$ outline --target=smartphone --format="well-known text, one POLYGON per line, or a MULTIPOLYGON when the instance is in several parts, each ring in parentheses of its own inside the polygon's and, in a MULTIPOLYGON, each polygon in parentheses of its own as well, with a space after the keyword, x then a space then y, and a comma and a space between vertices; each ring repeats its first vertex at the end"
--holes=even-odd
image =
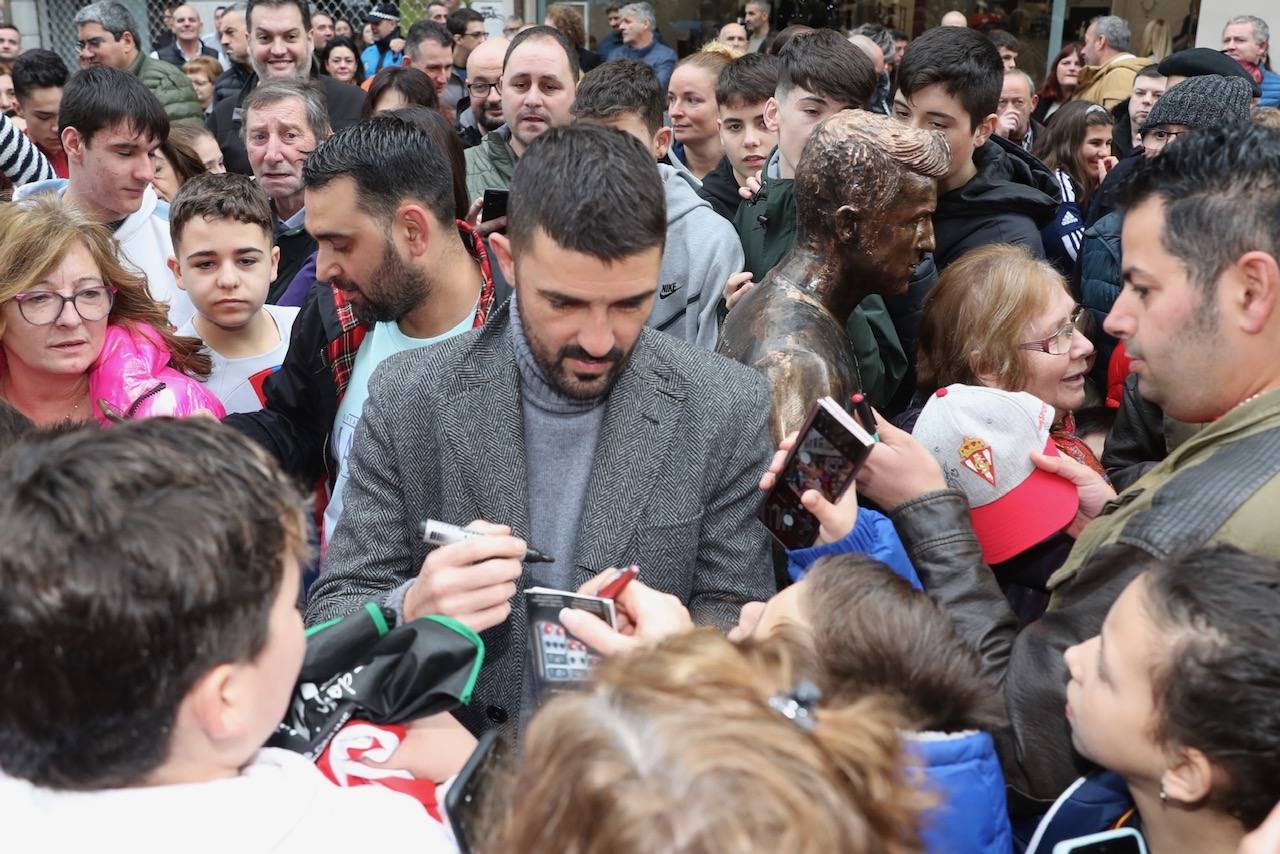
POLYGON ((484 193, 480 221, 485 222, 507 216, 509 191, 501 189, 486 189, 484 193))
POLYGON ((476 747, 446 794, 444 805, 461 854, 471 854, 481 837, 478 831, 485 818, 481 813, 496 770, 500 768, 505 758, 505 742, 499 736, 498 730, 487 730, 479 739, 476 747))
POLYGON ((1121 828, 1063 841, 1056 844, 1051 854, 1148 854, 1143 837, 1134 828, 1121 828))
POLYGON ((785 461, 784 468, 772 490, 765 496, 757 515, 778 541, 788 550, 812 546, 818 535, 819 522, 800 502, 800 496, 809 489, 816 489, 829 501, 835 502, 850 484, 875 443, 874 438, 831 398, 825 397, 816 403, 801 429, 796 443, 785 461))

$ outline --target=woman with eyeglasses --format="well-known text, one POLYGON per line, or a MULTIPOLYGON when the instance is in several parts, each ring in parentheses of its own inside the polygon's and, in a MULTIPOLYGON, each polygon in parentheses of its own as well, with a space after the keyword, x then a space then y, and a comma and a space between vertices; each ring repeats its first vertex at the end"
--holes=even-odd
MULTIPOLYGON (((1065 465, 1079 464, 1104 474, 1097 456, 1076 429, 1074 414, 1087 404, 1086 380, 1094 359, 1094 347, 1087 334, 1088 312, 1076 304, 1062 275, 1049 262, 1036 258, 1023 246, 995 244, 970 251, 948 267, 924 301, 919 340, 917 404, 896 420, 900 428, 912 429, 923 405, 937 389, 958 384, 1029 393, 1053 408, 1054 420, 1049 434, 1065 465)), ((1023 622, 1036 618, 1048 604, 1047 578, 1060 565, 1073 541, 1063 532, 992 568, 1015 612, 1023 622)), ((995 448, 997 485, 1000 472, 1000 448, 995 448)))
POLYGON ((0 206, 0 398, 39 426, 98 422, 105 425, 117 420, 153 416, 224 415, 223 406, 197 379, 208 374, 211 366, 197 339, 175 337, 168 322, 166 306, 153 300, 143 277, 125 268, 116 258, 117 246, 108 229, 87 219, 76 209, 52 197, 0 206))

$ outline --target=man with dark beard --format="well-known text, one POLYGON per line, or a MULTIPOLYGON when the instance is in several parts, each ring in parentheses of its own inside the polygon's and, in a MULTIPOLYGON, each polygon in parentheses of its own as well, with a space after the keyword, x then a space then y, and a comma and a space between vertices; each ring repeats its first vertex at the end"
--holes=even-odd
POLYGON ((495 305, 495 283, 484 243, 465 225, 455 220, 451 166, 444 151, 420 128, 395 116, 379 116, 339 132, 315 148, 303 170, 306 228, 318 243, 316 279, 295 323, 284 365, 264 383, 266 405, 260 412, 230 416, 225 421, 272 450, 286 470, 310 484, 323 473, 329 474, 330 499, 326 514, 326 532, 330 532, 342 509, 341 495, 347 473, 345 461, 363 411, 370 377, 381 362, 393 354, 425 346, 483 324, 495 305))
POLYGON ((492 237, 493 252, 516 293, 486 326, 435 346, 390 358, 373 378, 349 465, 344 512, 330 543, 325 568, 312 590, 305 618, 312 624, 350 613, 375 598, 406 621, 429 615, 448 616, 483 634, 487 654, 470 705, 455 714, 472 731, 525 722, 534 710, 530 625, 517 593, 532 586, 593 591, 611 574, 601 570, 638 564, 644 584, 684 603, 695 622, 732 626, 742 605, 775 589, 765 529, 755 518, 757 484, 771 455, 768 387, 759 373, 645 326, 657 297, 666 226, 664 190, 653 156, 635 137, 602 126, 550 127, 531 141, 511 179, 508 234, 492 237), (427 551, 420 526, 428 518, 471 526, 484 535, 427 551), (528 542, 551 559, 522 566, 528 542))

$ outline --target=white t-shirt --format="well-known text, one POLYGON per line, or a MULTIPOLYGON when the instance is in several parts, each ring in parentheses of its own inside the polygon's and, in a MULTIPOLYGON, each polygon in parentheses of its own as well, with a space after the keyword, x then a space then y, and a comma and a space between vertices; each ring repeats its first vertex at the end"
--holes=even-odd
MULTIPOLYGON (((274 322, 280 337, 280 343, 270 351, 256 356, 231 359, 223 356, 206 344, 205 349, 212 359, 213 369, 205 385, 223 404, 228 414, 260 411, 264 405, 263 384, 266 378, 280 368, 288 350, 292 326, 299 312, 297 307, 266 305, 262 306, 274 322)), ((201 337, 194 327, 194 319, 180 328, 177 334, 183 336, 201 337)))
POLYGON ((324 517, 324 543, 331 539, 342 510, 342 491, 349 477, 348 459, 368 392, 368 383, 375 369, 386 359, 398 353, 431 345, 467 331, 473 328, 475 315, 474 309, 453 328, 438 336, 423 339, 406 336, 395 322, 382 322, 375 324, 362 341, 354 362, 349 382, 338 410, 333 429, 331 446, 337 467, 337 475, 324 517))
POLYGON ((409 797, 380 786, 339 787, 331 782, 306 758, 286 750, 264 747, 237 777, 202 783, 89 791, 53 791, 0 775, 0 815, 4 816, 4 851, 20 852, 128 852, 132 854, 253 854, 316 854, 320 852, 421 852, 427 854, 457 851, 449 829, 432 819, 421 804, 409 797))

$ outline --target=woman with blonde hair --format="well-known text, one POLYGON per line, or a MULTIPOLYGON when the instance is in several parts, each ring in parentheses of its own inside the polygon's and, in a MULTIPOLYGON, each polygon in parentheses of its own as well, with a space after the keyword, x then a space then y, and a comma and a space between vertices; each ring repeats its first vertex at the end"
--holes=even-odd
POLYGON ((1159 62, 1172 52, 1170 29, 1165 20, 1161 18, 1155 18, 1148 22, 1143 31, 1140 54, 1159 62))
POLYGON ((673 141, 669 154, 673 166, 692 175, 699 182, 718 165, 724 154, 719 132, 719 116, 716 95, 716 84, 721 72, 732 60, 741 56, 741 52, 719 41, 711 41, 697 52, 680 61, 673 72, 667 90, 668 113, 673 131, 673 141))
POLYGON ((1036 258, 1023 246, 995 244, 971 251, 946 269, 923 303, 917 370, 922 397, 951 384, 977 385, 1017 392, 1028 392, 1054 408, 1056 415, 1053 437, 1059 451, 1102 474, 1103 469, 1091 450, 1075 433, 1073 413, 1086 404, 1086 379, 1093 363, 1094 347, 1087 335, 1089 313, 1075 302, 1062 275, 1049 262, 1036 258))
POLYGON ((168 321, 167 308, 152 298, 144 278, 126 269, 117 258, 117 245, 108 228, 90 221, 77 209, 49 196, 0 207, 0 397, 39 426, 96 421, 104 425, 120 419, 166 415, 183 416, 204 411, 221 418, 224 407, 194 378, 207 376, 212 365, 196 339, 176 337, 168 321))
POLYGON ((920 850, 919 818, 928 801, 912 786, 895 715, 879 700, 824 704, 793 661, 793 648, 781 639, 735 646, 714 630, 706 629, 670 637, 652 649, 606 660, 590 690, 552 700, 534 718, 523 744, 523 756, 490 807, 489 834, 477 850, 586 852, 618 850, 635 854, 771 851, 805 854, 833 852, 904 852, 920 850))

